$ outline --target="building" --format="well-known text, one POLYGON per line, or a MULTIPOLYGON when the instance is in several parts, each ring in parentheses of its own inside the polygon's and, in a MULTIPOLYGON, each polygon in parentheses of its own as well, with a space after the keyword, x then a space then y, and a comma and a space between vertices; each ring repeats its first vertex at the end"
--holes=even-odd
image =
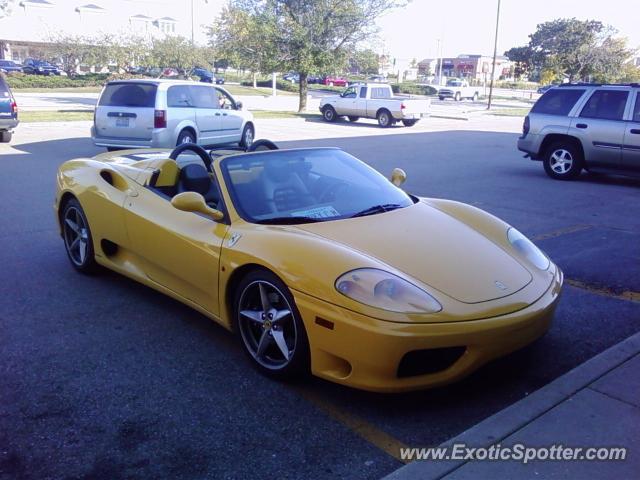
POLYGON ((102 34, 132 34, 157 38, 169 35, 178 35, 193 39, 197 43, 203 44, 207 41, 205 26, 211 24, 220 10, 221 1, 197 0, 10 0, 9 14, 0 19, 0 58, 21 62, 27 57, 40 55, 50 41, 58 35, 70 36, 95 37, 102 34))
MULTIPOLYGON (((433 76, 439 74, 440 64, 442 60, 442 77, 462 78, 482 82, 490 81, 493 59, 491 56, 475 55, 460 55, 453 58, 431 59, 425 59, 418 63, 418 75, 433 76)), ((496 59, 495 80, 511 78, 513 63, 507 57, 499 56, 496 59)))

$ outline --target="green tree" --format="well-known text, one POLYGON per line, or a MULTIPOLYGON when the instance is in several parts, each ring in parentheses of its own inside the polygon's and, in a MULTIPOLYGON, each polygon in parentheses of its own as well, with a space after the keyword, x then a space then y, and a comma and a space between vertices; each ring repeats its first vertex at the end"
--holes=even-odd
POLYGON ((583 21, 572 18, 570 19, 558 19, 538 25, 536 31, 529 35, 530 40, 527 46, 513 48, 504 53, 511 59, 521 65, 526 65, 530 70, 555 72, 558 77, 566 75, 570 82, 595 78, 616 79, 623 65, 633 53, 628 47, 625 39, 614 38, 616 31, 611 27, 605 26, 602 22, 590 20, 583 21))
POLYGON ((349 63, 351 70, 366 75, 379 73, 379 67, 378 54, 374 51, 370 49, 365 49, 363 50, 357 50, 349 57, 349 63))
POLYGON ((531 72, 532 68, 532 49, 528 46, 524 46, 520 47, 514 47, 504 53, 507 58, 515 64, 514 72, 514 76, 518 79, 524 76, 528 76, 531 72))
POLYGON ((212 29, 212 40, 216 47, 224 49, 224 43, 240 46, 242 37, 247 40, 245 50, 250 48, 259 60, 243 58, 243 61, 260 61, 259 65, 253 67, 265 73, 271 69, 293 70, 299 73, 299 111, 305 110, 308 90, 308 74, 314 72, 337 72, 345 67, 349 51, 354 51, 358 44, 374 35, 378 31, 374 21, 384 13, 407 2, 404 0, 230 0, 228 9, 244 13, 242 15, 226 16, 227 25, 217 22, 212 29), (261 61, 265 57, 268 61, 261 61))
POLYGON ((211 67, 214 60, 214 53, 212 49, 208 47, 200 47, 192 45, 190 40, 183 37, 175 36, 169 36, 162 39, 156 39, 152 40, 150 53, 149 57, 145 59, 146 66, 159 67, 159 68, 170 67, 175 68, 187 75, 189 75, 192 69, 197 66, 211 67))
POLYGON ((49 38, 50 46, 48 50, 48 57, 52 58, 61 63, 62 68, 68 76, 72 76, 76 74, 77 69, 80 64, 84 63, 88 55, 90 48, 90 41, 81 36, 75 35, 59 34, 49 38))

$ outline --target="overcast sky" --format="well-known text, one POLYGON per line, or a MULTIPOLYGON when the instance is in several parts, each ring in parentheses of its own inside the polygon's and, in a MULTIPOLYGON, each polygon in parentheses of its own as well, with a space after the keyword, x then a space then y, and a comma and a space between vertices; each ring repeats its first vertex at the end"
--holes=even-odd
MULTIPOLYGON (((390 13, 378 21, 385 47, 394 57, 412 59, 435 58, 437 39, 442 38, 444 56, 456 56, 460 54, 492 54, 494 37, 497 0, 413 0, 409 6, 390 13)), ((616 28, 621 36, 627 37, 634 48, 640 47, 640 0, 501 0, 500 30, 498 40, 498 55, 512 47, 526 44, 530 33, 534 32, 537 24, 559 18, 571 18, 599 20, 616 28)))

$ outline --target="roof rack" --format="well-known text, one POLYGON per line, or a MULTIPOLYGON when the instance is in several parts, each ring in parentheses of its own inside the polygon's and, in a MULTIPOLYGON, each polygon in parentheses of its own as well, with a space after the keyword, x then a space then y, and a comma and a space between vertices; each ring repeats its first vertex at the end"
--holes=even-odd
POLYGON ((586 86, 600 87, 603 86, 614 86, 625 87, 640 88, 640 83, 617 83, 619 84, 611 83, 597 83, 579 82, 577 83, 564 83, 557 86, 562 87, 586 86))

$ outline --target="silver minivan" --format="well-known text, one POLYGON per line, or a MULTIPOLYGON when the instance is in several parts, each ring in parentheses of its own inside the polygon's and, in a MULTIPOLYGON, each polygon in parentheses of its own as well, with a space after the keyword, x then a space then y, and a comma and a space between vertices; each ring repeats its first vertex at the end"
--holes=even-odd
POLYGON ((108 82, 102 91, 94 113, 94 124, 90 132, 95 145, 105 147, 110 150, 141 147, 171 148, 183 143, 196 143, 204 146, 237 143, 246 148, 252 143, 255 137, 255 128, 252 115, 222 87, 198 82, 157 79, 138 79, 108 82))

